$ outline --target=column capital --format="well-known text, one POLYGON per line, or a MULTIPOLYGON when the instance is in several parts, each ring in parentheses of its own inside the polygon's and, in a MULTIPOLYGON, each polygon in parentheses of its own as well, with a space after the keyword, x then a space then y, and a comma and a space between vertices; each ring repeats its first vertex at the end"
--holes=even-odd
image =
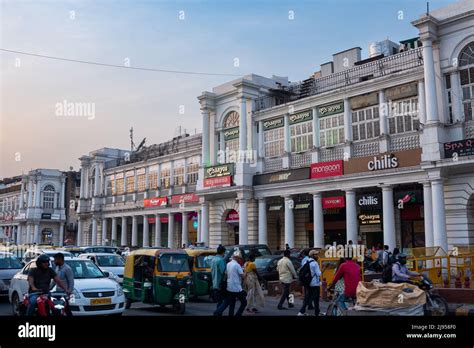
POLYGON ((389 184, 380 184, 379 187, 382 188, 383 191, 393 190, 393 185, 389 184))
POLYGON ((425 187, 430 187, 431 185, 431 181, 429 180, 422 180, 424 181, 420 181, 419 184, 421 184, 425 187))
POLYGON ((322 193, 324 192, 320 191, 322 192, 317 191, 319 192, 313 192, 312 194, 314 199, 315 198, 320 198, 322 197, 322 193))
POLYGON ((354 194, 356 193, 356 189, 354 188, 348 188, 350 189, 346 189, 344 190, 346 194, 350 194, 354 193, 354 194))
POLYGON ((266 202, 266 197, 261 197, 257 198, 258 201, 261 202, 266 202))
POLYGON ((281 197, 285 200, 291 200, 293 198, 292 195, 282 195, 281 197))
POLYGON ((443 183, 447 180, 444 178, 437 178, 432 180, 431 179, 431 183, 432 185, 436 185, 445 184, 443 183))

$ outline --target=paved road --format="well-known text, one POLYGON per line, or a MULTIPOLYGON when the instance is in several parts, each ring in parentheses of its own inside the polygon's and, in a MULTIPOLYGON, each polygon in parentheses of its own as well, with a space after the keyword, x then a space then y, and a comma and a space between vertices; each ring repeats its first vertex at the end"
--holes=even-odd
MULTIPOLYGON (((134 302, 129 310, 125 310, 124 315, 127 316, 175 316, 177 315, 170 306, 162 308, 158 306, 152 306, 134 302)), ((287 310, 278 310, 277 308, 278 298, 267 296, 265 306, 257 316, 296 316, 301 306, 302 302, 301 298, 295 298, 295 307, 287 310)), ((212 315, 216 305, 204 297, 195 301, 187 302, 185 316, 208 316, 212 315)), ((7 299, 2 298, 0 301, 0 316, 11 316, 11 306, 7 299)), ((328 303, 322 301, 320 306, 323 313, 326 310, 328 303)), ((244 315, 250 315, 254 316, 254 314, 249 314, 244 312, 244 315)), ((314 315, 314 311, 309 311, 307 312, 314 315)), ((227 311, 223 314, 226 315, 227 311)))

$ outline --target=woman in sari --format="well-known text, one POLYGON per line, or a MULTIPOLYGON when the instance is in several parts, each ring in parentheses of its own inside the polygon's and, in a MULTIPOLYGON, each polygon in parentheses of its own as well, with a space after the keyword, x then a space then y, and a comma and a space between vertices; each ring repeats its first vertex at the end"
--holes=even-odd
POLYGON ((259 277, 256 266, 255 262, 255 255, 251 254, 248 261, 244 264, 245 279, 244 280, 244 287, 247 292, 247 300, 248 304, 246 309, 248 313, 258 313, 257 307, 264 307, 264 295, 259 281, 259 277))

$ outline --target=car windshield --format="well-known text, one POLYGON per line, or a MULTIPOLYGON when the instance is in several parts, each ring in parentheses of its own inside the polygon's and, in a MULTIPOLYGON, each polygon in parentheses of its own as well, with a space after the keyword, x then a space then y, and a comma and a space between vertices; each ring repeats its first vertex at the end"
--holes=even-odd
POLYGON ((159 259, 158 270, 165 272, 189 272, 189 267, 188 256, 181 254, 162 254, 159 259))
POLYGON ((106 253, 115 254, 117 249, 112 247, 113 248, 101 247, 92 247, 88 248, 83 249, 88 253, 106 253))
POLYGON ((0 269, 18 269, 22 268, 22 266, 21 262, 16 256, 12 255, 0 255, 0 269))
POLYGON ((212 254, 202 254, 197 257, 197 262, 196 267, 199 268, 208 268, 209 266, 209 262, 213 256, 212 254))
POLYGON ((264 256, 271 255, 271 251, 267 248, 257 248, 258 253, 260 253, 260 255, 264 256))
POLYGON ((123 267, 124 265, 124 261, 121 256, 117 255, 112 255, 108 256, 97 256, 97 261, 99 266, 104 267, 123 267))
POLYGON ((266 268, 268 266, 272 259, 266 258, 259 258, 255 259, 255 264, 257 268, 266 268))
POLYGON ((65 260, 66 264, 70 266, 73 272, 75 280, 76 279, 102 278, 105 278, 105 276, 99 268, 95 264, 88 260, 65 260))

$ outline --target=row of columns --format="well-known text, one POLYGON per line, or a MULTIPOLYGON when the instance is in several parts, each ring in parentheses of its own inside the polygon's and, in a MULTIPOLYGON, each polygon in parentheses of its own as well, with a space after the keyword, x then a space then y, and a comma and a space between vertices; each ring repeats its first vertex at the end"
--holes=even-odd
MULTIPOLYGON (((40 244, 40 238, 39 233, 40 227, 39 222, 35 224, 30 224, 22 225, 22 224, 10 226, 3 226, 4 229, 8 228, 11 231, 10 240, 13 243, 20 244, 25 243, 29 244, 33 243, 40 244)), ((63 246, 64 242, 64 224, 60 222, 59 229, 59 246, 63 246)))
MULTIPOLYGON (((91 245, 100 245, 105 243, 108 227, 108 220, 111 219, 111 240, 117 241, 117 231, 118 219, 121 219, 121 234, 120 245, 124 246, 129 244, 128 237, 128 226, 127 222, 128 216, 121 216, 123 217, 101 218, 102 240, 98 241, 98 225, 99 219, 95 217, 92 218, 92 236, 91 245)), ((148 218, 151 216, 155 216, 155 237, 152 246, 157 247, 162 245, 161 233, 162 231, 161 227, 160 216, 165 214, 157 213, 153 214, 135 215, 131 216, 132 220, 131 246, 138 246, 138 220, 140 216, 143 224, 142 247, 149 247, 150 230, 148 218)), ((168 213, 168 234, 167 247, 175 247, 174 230, 174 215, 177 213, 168 213)), ((188 216, 189 212, 182 212, 182 221, 181 242, 187 244, 189 241, 188 216)), ((83 227, 84 225, 82 217, 78 219, 78 228, 77 245, 84 245, 83 227)), ((200 217, 202 213, 198 213, 198 241, 200 241, 200 230, 204 229, 208 232, 208 221, 201 223, 200 217)), ((206 204, 203 213, 208 215, 208 205, 206 204)), ((206 242, 206 239, 201 240, 206 242)), ((208 246, 208 239, 206 244, 208 246)), ((203 234, 205 239, 205 234, 203 234)))
MULTIPOLYGON (((424 203, 425 241, 426 247, 440 246, 445 250, 447 250, 446 220, 444 206, 444 184, 442 179, 424 182, 423 181, 424 203)), ((383 221, 383 237, 384 243, 392 249, 397 246, 395 228, 395 214, 393 196, 393 186, 389 185, 381 185, 382 191, 383 221)), ((354 189, 345 190, 346 206, 346 220, 347 242, 351 240, 356 244, 358 240, 358 227, 356 193, 354 189)), ((324 248, 324 222, 322 202, 322 192, 317 192, 313 194, 313 219, 314 247, 324 248)), ((295 246, 294 216, 293 207, 291 196, 284 196, 285 235, 285 243, 291 247, 295 246)), ((258 215, 259 219, 258 224, 259 228, 258 239, 258 244, 267 244, 268 239, 267 228, 267 210, 265 198, 261 198, 258 202, 258 215)), ((246 222, 239 211, 240 217, 240 223, 246 222)))

